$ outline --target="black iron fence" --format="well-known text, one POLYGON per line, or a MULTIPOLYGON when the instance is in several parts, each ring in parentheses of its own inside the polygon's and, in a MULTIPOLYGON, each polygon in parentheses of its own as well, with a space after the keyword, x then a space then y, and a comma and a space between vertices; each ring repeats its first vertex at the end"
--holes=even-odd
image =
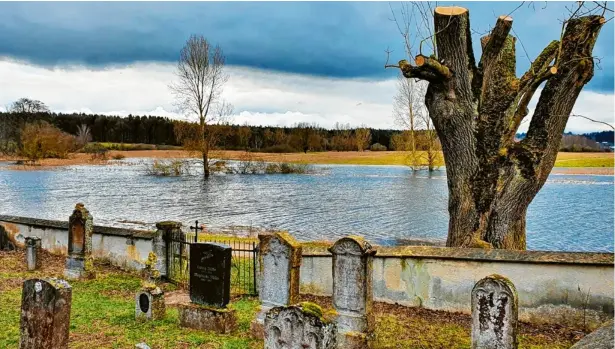
POLYGON ((200 232, 203 230, 196 221, 194 226, 189 228, 195 231, 188 233, 179 231, 168 235, 167 242, 167 277, 170 281, 183 287, 187 287, 189 283, 190 243, 200 243, 211 242, 229 245, 232 249, 231 278, 231 294, 236 295, 258 295, 257 275, 258 259, 258 242, 256 239, 216 235, 200 232))

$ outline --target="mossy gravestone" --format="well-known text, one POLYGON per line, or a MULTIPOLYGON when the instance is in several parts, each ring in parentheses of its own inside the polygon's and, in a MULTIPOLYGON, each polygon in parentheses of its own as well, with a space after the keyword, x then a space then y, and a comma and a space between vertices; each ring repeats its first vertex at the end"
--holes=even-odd
POLYGON ((323 318, 321 309, 315 304, 303 303, 298 305, 285 307, 276 307, 269 310, 266 315, 264 322, 265 330, 264 349, 296 349, 300 348, 313 349, 336 349, 336 327, 334 323, 328 321, 323 318))
POLYGON ((53 279, 29 279, 23 283, 20 326, 20 349, 45 349, 50 348, 59 349, 68 348, 70 316, 72 297, 72 288, 65 280, 53 279))
POLYGON ((83 204, 78 203, 69 219, 69 223, 68 255, 65 267, 64 276, 69 279, 78 279, 84 277, 90 277, 94 276, 93 267, 91 260, 93 225, 93 218, 83 204))
POLYGON ((516 289, 510 280, 502 276, 493 274, 477 282, 472 291, 471 297, 472 319, 472 349, 514 349, 518 348, 517 335, 518 311, 518 302, 516 289))
POLYGON ((259 338, 263 338, 263 328, 265 315, 272 307, 285 306, 296 303, 299 292, 299 275, 301 263, 302 249, 300 244, 289 234, 285 232, 279 232, 274 234, 263 234, 259 235, 259 252, 260 271, 259 296, 261 303, 261 308, 255 319, 251 324, 251 332, 254 337, 259 338))
POLYGON ((369 243, 360 237, 350 236, 338 240, 329 250, 333 255, 333 306, 338 314, 336 320, 338 332, 338 343, 344 348, 363 348, 368 346, 369 338, 373 331, 373 321, 372 306, 373 300, 372 277, 372 264, 373 256, 376 252, 369 243))

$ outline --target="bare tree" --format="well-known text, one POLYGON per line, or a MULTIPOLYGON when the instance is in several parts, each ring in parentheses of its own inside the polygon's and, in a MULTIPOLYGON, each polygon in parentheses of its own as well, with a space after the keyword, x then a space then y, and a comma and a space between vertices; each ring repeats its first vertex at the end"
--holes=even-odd
POLYGON ((415 130, 420 127, 419 122, 425 121, 421 114, 428 114, 424 102, 424 97, 427 85, 421 82, 417 82, 413 79, 407 79, 400 74, 397 84, 397 93, 394 98, 393 109, 394 122, 399 126, 407 130, 409 135, 407 147, 410 153, 408 157, 408 164, 412 170, 416 170, 420 168, 422 160, 416 146, 416 137, 415 130))
POLYGON ((26 98, 22 98, 12 103, 9 107, 7 112, 14 113, 48 113, 51 111, 46 104, 38 100, 34 100, 26 98))
POLYGON ((567 20, 560 40, 554 40, 538 55, 527 72, 519 79, 516 75, 515 38, 509 34, 512 27, 512 18, 508 15, 500 16, 489 34, 481 39, 482 55, 477 65, 473 53, 468 9, 459 7, 436 7, 433 13, 435 47, 432 55, 424 55, 421 45, 413 63, 403 58, 397 64, 384 67, 398 67, 406 78, 424 80, 429 83, 425 98, 425 103, 442 145, 446 167, 449 192, 449 228, 447 246, 522 249, 526 248, 526 215, 527 207, 544 184, 554 164, 564 129, 576 100, 582 88, 593 77, 594 65, 592 51, 600 30, 606 21, 602 15, 577 16, 578 10, 567 20), (528 113, 528 104, 539 86, 546 81, 546 85, 542 91, 533 115, 526 138, 517 143, 514 138, 520 123, 528 113))
POLYGON ((357 149, 357 151, 362 151, 369 147, 369 146, 371 139, 371 132, 369 128, 368 128, 364 125, 360 126, 362 127, 356 129, 355 132, 355 142, 357 149))
POLYGON ((202 155, 204 175, 206 179, 210 176, 209 163, 209 152, 212 145, 211 139, 212 130, 210 126, 219 123, 220 116, 229 116, 224 112, 225 106, 219 99, 224 85, 228 79, 228 75, 224 71, 225 58, 221 48, 217 46, 212 48, 209 42, 202 36, 192 35, 181 50, 176 73, 178 80, 171 84, 170 88, 175 96, 178 109, 190 117, 197 116, 200 128, 200 140, 197 144, 202 155), (212 112, 217 106, 219 112, 212 112))
POLYGON ((79 147, 83 147, 89 143, 92 139, 91 132, 89 126, 85 124, 78 125, 76 139, 77 144, 79 147))

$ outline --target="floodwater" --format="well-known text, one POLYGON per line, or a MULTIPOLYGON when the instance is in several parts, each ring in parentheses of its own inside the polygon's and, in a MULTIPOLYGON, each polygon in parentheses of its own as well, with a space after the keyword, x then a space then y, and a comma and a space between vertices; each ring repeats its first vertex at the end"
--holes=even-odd
MULTIPOLYGON (((126 159, 113 165, 101 166, 73 166, 39 171, 15 171, 0 168, 0 214, 60 220, 67 220, 76 202, 83 202, 93 215, 95 224, 141 228, 149 227, 157 221, 176 220, 188 226, 198 220, 210 229, 228 229, 232 227, 287 230, 300 240, 335 239, 348 234, 359 234, 376 244, 393 244, 414 239, 445 241, 448 223, 446 171, 413 173, 403 166, 363 166, 341 165, 314 166, 317 172, 306 175, 218 175, 205 182, 198 173, 179 177, 159 177, 146 175, 143 159, 126 159)), ((613 251, 614 211, 614 177, 610 176, 553 174, 529 207, 527 221, 527 249, 536 250, 585 251, 613 251)))

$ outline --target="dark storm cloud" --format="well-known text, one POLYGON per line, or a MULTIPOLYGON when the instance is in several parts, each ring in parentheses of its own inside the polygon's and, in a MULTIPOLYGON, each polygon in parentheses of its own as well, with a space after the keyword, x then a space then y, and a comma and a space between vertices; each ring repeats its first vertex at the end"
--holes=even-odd
MULTIPOLYGON (((391 58, 397 60, 403 52, 396 26, 390 19, 391 15, 388 2, 356 2, 298 2, 156 3, 77 3, 73 2, 51 3, 27 3, 0 3, 0 55, 21 59, 43 66, 78 63, 97 68, 140 61, 174 62, 187 37, 194 33, 202 34, 211 41, 223 47, 229 64, 303 74, 345 78, 385 78, 394 76, 396 72, 383 70, 386 47, 396 50, 391 58)), ((523 7, 515 12, 515 33, 521 40, 531 58, 535 57, 550 40, 559 38, 560 25, 557 19, 565 16, 563 4, 549 3, 546 10, 523 7)), ((613 20, 603 29, 594 54, 602 58, 601 67, 588 88, 600 91, 613 91, 613 20)), ((508 13, 516 7, 517 3, 483 3, 460 4, 470 9, 473 28, 478 32, 484 32, 492 26, 497 15, 508 13)), ((519 76, 530 64, 521 46, 517 44, 519 76)), ((477 50, 478 34, 473 44, 477 50)))

